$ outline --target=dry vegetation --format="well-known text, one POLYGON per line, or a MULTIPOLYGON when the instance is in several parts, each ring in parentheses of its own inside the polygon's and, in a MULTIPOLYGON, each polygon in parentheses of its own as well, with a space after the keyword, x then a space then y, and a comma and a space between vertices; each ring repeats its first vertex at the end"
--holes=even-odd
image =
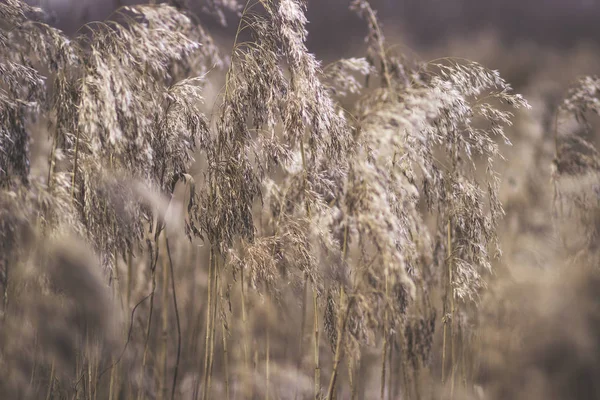
POLYGON ((106 21, 85 24, 70 38, 46 23, 43 11, 18 0, 3 0, 0 4, 0 282, 2 297, 0 320, 0 397, 8 399, 368 399, 599 399, 600 314, 598 264, 600 260, 600 159, 594 144, 595 115, 600 111, 600 79, 584 77, 564 96, 536 102, 534 109, 495 71, 469 60, 447 58, 426 62, 397 53, 385 39, 377 15, 366 0, 353 0, 349 6, 367 25, 366 53, 324 66, 307 50, 304 0, 208 1, 204 10, 223 22, 227 12, 237 12, 239 24, 230 52, 219 49, 181 2, 120 8, 106 21))

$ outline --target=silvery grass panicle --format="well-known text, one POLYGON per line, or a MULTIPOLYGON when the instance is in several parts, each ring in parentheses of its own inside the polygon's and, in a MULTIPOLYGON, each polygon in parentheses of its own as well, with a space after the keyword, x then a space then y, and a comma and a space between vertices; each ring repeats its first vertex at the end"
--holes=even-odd
POLYGON ((15 179, 25 183, 29 180, 29 134, 27 124, 46 103, 46 85, 45 78, 38 71, 39 64, 47 65, 50 60, 58 59, 67 40, 54 29, 39 21, 42 17, 42 10, 30 6, 18 0, 10 0, 0 4, 0 63, 0 73, 4 79, 0 89, 0 186, 10 186, 15 179))
POLYGON ((43 100, 45 94, 44 79, 34 68, 20 64, 8 61, 0 63, 0 73, 4 78, 4 85, 6 89, 0 87, 0 185, 9 186, 13 179, 17 178, 23 182, 27 182, 29 173, 29 136, 26 125, 28 115, 35 111, 37 100, 43 100))
POLYGON ((186 137, 176 135, 195 135, 196 131, 186 132, 159 129, 164 127, 161 113, 157 115, 156 110, 168 110, 174 94, 168 92, 170 76, 169 67, 172 62, 182 60, 198 48, 200 44, 190 40, 183 32, 191 22, 188 18, 167 6, 124 8, 121 12, 128 24, 124 25, 114 22, 103 23, 90 27, 90 37, 82 37, 83 46, 82 63, 83 68, 78 98, 77 131, 76 145, 81 144, 81 154, 108 161, 111 157, 115 166, 120 164, 136 176, 152 180, 162 188, 170 182, 169 176, 163 176, 161 172, 153 169, 156 162, 166 161, 154 156, 154 151, 165 142, 154 143, 156 136, 173 135, 173 146, 182 146, 182 153, 191 152, 195 144, 186 137))
POLYGON ((431 88, 429 101, 436 107, 434 113, 428 117, 424 132, 444 153, 445 165, 432 158, 430 162, 438 165, 437 169, 443 171, 444 184, 428 194, 438 198, 438 210, 451 222, 452 248, 452 258, 456 266, 452 284, 454 296, 458 299, 476 300, 478 291, 484 284, 480 273, 491 270, 491 256, 500 254, 496 233, 497 224, 504 211, 498 199, 499 177, 494 168, 494 160, 500 158, 498 140, 509 143, 503 128, 511 125, 512 113, 503 109, 508 106, 517 109, 530 107, 521 95, 512 93, 511 87, 502 79, 497 71, 492 71, 474 62, 451 61, 450 63, 433 65, 425 87, 431 88), (485 174, 480 179, 475 172, 478 159, 484 162, 485 174), (492 255, 488 253, 490 245, 495 249, 492 255))
POLYGON ((511 87, 502 79, 497 71, 491 71, 479 64, 467 61, 451 60, 446 63, 438 64, 429 63, 426 67, 421 88, 426 90, 421 100, 430 105, 430 112, 425 114, 418 135, 424 135, 426 142, 434 146, 436 150, 421 159, 419 164, 435 166, 429 171, 437 171, 437 178, 431 182, 425 180, 424 186, 427 202, 437 210, 439 232, 436 237, 443 240, 446 256, 438 267, 444 282, 442 370, 442 381, 449 384, 450 393, 454 392, 456 384, 456 369, 460 362, 456 355, 457 347, 468 342, 467 325, 474 306, 478 303, 481 291, 486 287, 485 276, 492 272, 492 261, 501 254, 497 234, 498 222, 504 214, 498 195, 500 178, 494 168, 494 160, 501 158, 498 141, 509 142, 504 132, 505 126, 510 126, 513 114, 504 108, 511 107, 517 109, 530 107, 521 95, 512 93, 511 87), (484 173, 477 173, 477 166, 484 168, 484 173), (451 371, 446 374, 448 363, 451 371))
POLYGON ((345 120, 336 107, 327 89, 321 82, 321 71, 319 63, 307 50, 304 42, 306 38, 304 5, 301 1, 284 0, 255 3, 244 11, 239 31, 250 29, 253 41, 235 43, 217 127, 216 151, 210 155, 212 190, 207 200, 214 213, 206 227, 219 237, 217 242, 229 248, 237 235, 252 241, 255 231, 251 209, 254 202, 260 196, 262 183, 269 171, 278 166, 303 184, 300 201, 309 193, 307 185, 314 180, 323 179, 316 166, 326 157, 340 161, 348 146, 349 134, 345 120), (261 6, 262 14, 253 8, 261 6))
MULTIPOLYGON (((89 24, 89 34, 80 36, 75 44, 77 59, 67 71, 57 74, 54 104, 56 116, 53 157, 61 155, 68 157, 73 178, 71 189, 90 237, 110 265, 114 264, 115 255, 131 253, 133 244, 142 240, 144 225, 156 218, 159 225, 165 210, 153 210, 131 186, 123 185, 128 179, 142 182, 151 191, 170 197, 177 181, 182 180, 192 163, 194 150, 207 150, 211 143, 207 122, 201 110, 201 78, 196 77, 180 80, 172 74, 181 66, 185 67, 194 53, 202 48, 210 63, 218 62, 215 49, 210 38, 194 26, 189 18, 170 6, 151 6, 123 7, 116 15, 123 21, 89 24), (207 46, 192 40, 190 36, 205 40, 207 46)), ((53 177, 55 160, 51 160, 50 183, 53 177)))
POLYGON ((329 89, 333 95, 342 97, 353 94, 359 94, 363 88, 363 84, 358 78, 363 79, 376 71, 371 65, 366 58, 349 58, 347 59, 341 59, 332 63, 324 68, 324 75, 329 89))

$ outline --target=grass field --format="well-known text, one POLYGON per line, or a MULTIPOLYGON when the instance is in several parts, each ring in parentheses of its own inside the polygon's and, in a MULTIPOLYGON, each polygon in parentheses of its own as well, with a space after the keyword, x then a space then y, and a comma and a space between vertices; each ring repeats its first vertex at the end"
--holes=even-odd
POLYGON ((357 51, 326 65, 307 49, 308 24, 304 0, 205 0, 202 18, 233 19, 238 29, 228 46, 219 44, 182 2, 119 7, 106 21, 87 22, 69 36, 55 27, 43 10, 19 0, 0 1, 0 340, 0 399, 341 399, 559 400, 600 398, 600 276, 600 158, 597 150, 600 103, 599 54, 590 46, 559 53, 530 45, 506 47, 491 35, 417 52, 385 36, 386 28, 367 0, 352 0, 348 5, 368 31, 364 42, 349 47, 357 51))

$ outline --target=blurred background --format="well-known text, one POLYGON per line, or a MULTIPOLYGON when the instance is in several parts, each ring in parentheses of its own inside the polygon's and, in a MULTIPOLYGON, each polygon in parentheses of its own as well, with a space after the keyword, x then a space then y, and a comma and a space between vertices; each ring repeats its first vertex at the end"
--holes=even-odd
MULTIPOLYGON (((536 76, 536 90, 545 90, 548 83, 554 87, 582 75, 596 74, 600 69, 598 46, 600 46, 600 0, 370 0, 383 24, 386 37, 402 53, 424 60, 445 56, 466 57, 500 71, 517 89, 526 92, 532 78, 536 76)), ((347 8, 351 0, 307 0, 308 6, 309 31, 308 46, 325 63, 344 57, 362 54, 363 39, 366 34, 366 25, 347 8)), ((38 4, 51 13, 54 25, 72 34, 84 23, 91 20, 104 20, 120 5, 143 3, 137 0, 28 0, 33 4, 38 4)), ((178 0, 185 3, 200 16, 203 24, 224 48, 230 47, 238 20, 233 13, 227 15, 228 26, 221 26, 213 16, 203 15, 201 9, 206 0, 178 0)))
MULTIPOLYGON (((404 34, 407 41, 419 46, 429 46, 445 42, 450 37, 470 37, 481 32, 495 31, 506 43, 527 42, 559 48, 566 48, 586 42, 597 44, 600 40, 600 1, 596 0, 371 0, 373 7, 379 10, 379 15, 386 23, 386 29, 404 34)), ((317 34, 327 30, 328 38, 326 42, 322 40, 312 42, 313 47, 323 51, 349 47, 351 39, 360 39, 364 32, 356 17, 345 8, 349 0, 308 0, 309 17, 314 38, 323 36, 317 34)), ((48 10, 52 10, 57 18, 58 25, 68 31, 80 25, 82 19, 103 19, 120 4, 132 4, 133 0, 28 0, 33 4, 38 3, 48 10)), ((187 0, 192 8, 202 4, 203 0, 187 0)))

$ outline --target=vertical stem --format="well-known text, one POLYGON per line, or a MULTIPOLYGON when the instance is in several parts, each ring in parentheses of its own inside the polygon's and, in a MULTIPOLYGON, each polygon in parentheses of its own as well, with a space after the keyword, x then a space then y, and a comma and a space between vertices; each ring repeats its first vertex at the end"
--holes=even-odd
MULTIPOLYGON (((250 366, 248 343, 247 313, 246 305, 247 305, 245 286, 245 271, 243 267, 241 270, 241 276, 240 287, 241 291, 242 323, 242 328, 243 336, 242 340, 244 359, 244 364, 246 369, 249 370, 250 366)), ((253 386, 246 378, 245 386, 250 385, 251 390, 253 393, 253 386)))
MULTIPOLYGON (((400 364, 402 371, 402 382, 403 384, 400 391, 402 395, 402 398, 411 398, 411 392, 412 390, 410 385, 411 381, 409 374, 409 370, 410 362, 405 355, 401 360, 400 364)), ((403 334, 401 338, 402 344, 402 348, 406 350, 406 339, 403 334)))
POLYGON ((160 234, 157 227, 157 231, 155 235, 155 247, 152 261, 151 262, 151 278, 152 286, 150 298, 150 305, 149 314, 147 322, 147 327, 142 361, 141 378, 140 386, 138 394, 138 399, 144 398, 144 379, 149 345, 149 341, 151 330, 151 326, 153 313, 154 303, 154 299, 156 287, 156 267, 158 259, 159 250, 158 243, 158 237, 160 234))
POLYGON ((8 313, 9 297, 9 288, 10 276, 9 272, 10 272, 9 262, 7 262, 5 266, 5 277, 4 282, 3 299, 2 320, 4 321, 6 318, 8 313))
POLYGON ((389 366, 388 381, 387 385, 388 389, 388 399, 394 399, 396 393, 394 383, 394 378, 397 372, 395 367, 394 360, 395 339, 394 335, 390 335, 390 340, 388 346, 389 346, 388 357, 389 357, 388 364, 389 366))
POLYGON ((35 392, 35 385, 34 385, 37 367, 38 355, 38 334, 36 331, 34 334, 34 352, 33 361, 32 372, 30 378, 30 386, 35 392))
POLYGON ((49 166, 47 182, 47 187, 50 188, 52 187, 53 179, 55 164, 55 157, 57 146, 57 140, 55 136, 53 139, 53 143, 50 156, 49 159, 49 166))
POLYGON ((467 350, 466 349, 467 347, 465 343, 465 336, 462 330, 462 324, 460 327, 460 336, 461 344, 460 348, 461 354, 461 379, 462 387, 463 389, 467 387, 467 353, 466 355, 467 350))
POLYGON ((97 355, 94 357, 93 372, 93 377, 92 375, 93 381, 93 395, 92 400, 97 400, 98 390, 98 378, 99 362, 99 358, 97 355))
POLYGON ((313 297, 314 327, 314 361, 315 365, 314 370, 314 396, 315 400, 319 400, 320 396, 320 370, 319 347, 319 340, 320 334, 319 330, 318 309, 318 302, 317 293, 316 289, 313 283, 313 297))
MULTIPOLYGON (((113 298, 118 297, 121 303, 122 308, 126 309, 123 303, 123 298, 121 292, 121 283, 119 279, 118 268, 118 256, 116 248, 113 252, 114 263, 115 279, 115 283, 112 290, 113 298)), ((115 358, 111 356, 111 368, 109 386, 109 400, 113 400, 113 392, 116 385, 117 371, 117 366, 115 362, 115 358)), ((113 231, 116 237, 116 231, 114 223, 113 226, 113 231)))
MULTIPOLYGON (((304 340, 306 325, 307 292, 308 288, 308 275, 305 273, 304 275, 302 304, 301 307, 301 325, 299 343, 299 353, 297 365, 297 373, 301 372, 302 366, 302 358, 304 350, 304 340)), ((298 385, 295 385, 295 392, 294 399, 297 400, 298 390, 298 385)))
POLYGON ((181 345, 181 327, 177 300, 174 269, 170 249, 168 238, 165 231, 165 241, 166 247, 170 268, 171 275, 171 279, 173 302, 175 312, 177 332, 177 347, 176 362, 175 364, 173 378, 171 394, 171 400, 174 400, 175 396, 176 387, 178 372, 179 365, 180 361, 181 345))
MULTIPOLYGON (((313 292, 314 334, 314 360, 315 364, 314 371, 314 382, 315 394, 314 392, 315 399, 318 399, 320 395, 320 363, 319 348, 320 340, 319 342, 318 299, 316 285, 313 281, 313 292)), ((306 190, 307 176, 307 167, 305 150, 303 140, 300 140, 300 145, 301 155, 304 172, 304 190, 306 190)), ((311 213, 310 204, 305 201, 305 206, 308 218, 311 219, 311 213)))
POLYGON ((443 332, 442 355, 442 384, 445 384, 446 380, 446 367, 447 339, 446 341, 447 336, 447 332, 448 328, 447 329, 448 322, 446 316, 447 312, 447 308, 446 304, 447 300, 445 300, 443 307, 443 332))
MULTIPOLYGON (((75 376, 77 377, 81 376, 80 371, 81 361, 80 350, 76 350, 75 365, 75 376)), ((74 390, 75 392, 73 398, 78 400, 79 398, 79 391, 78 384, 76 384, 74 390)))
MULTIPOLYGON (((121 365, 117 365, 114 367, 118 369, 115 371, 116 379, 114 390, 115 395, 114 396, 115 400, 121 400, 121 393, 123 390, 125 394, 124 398, 129 398, 129 392, 128 394, 129 386, 129 379, 125 378, 126 377, 120 375, 121 365)), ((123 375, 127 375, 124 369, 123 371, 123 375)))
MULTIPOLYGON (((110 384, 112 388, 109 393, 110 400, 114 399, 119 400, 120 397, 119 394, 121 390, 121 385, 120 366, 117 359, 116 361, 113 356, 111 372, 110 384)), ((129 302, 124 304, 121 282, 119 279, 116 286, 116 294, 119 298, 122 306, 125 313, 129 313, 129 302)), ((127 343, 128 337, 128 330, 126 326, 124 326, 123 334, 127 343)), ((118 268, 118 264, 117 262, 115 268, 119 269, 118 268)), ((117 256, 115 253, 115 260, 117 260, 117 256)))
POLYGON ((46 397, 46 400, 50 400, 52 397, 53 387, 55 371, 55 361, 53 360, 51 365, 51 369, 50 378, 48 389, 46 397))
POLYGON ((450 400, 453 399, 454 392, 455 370, 455 362, 456 358, 455 351, 455 339, 456 335, 455 328, 455 306, 453 284, 452 239, 452 223, 450 217, 447 224, 447 243, 448 285, 448 293, 450 304, 450 320, 449 322, 450 326, 451 344, 450 342, 451 350, 451 357, 450 361, 451 371, 451 385, 450 400))
MULTIPOLYGON (((339 365, 343 354, 343 341, 346 329, 346 328, 354 298, 351 299, 346 306, 345 312, 340 313, 338 320, 338 332, 336 342, 336 346, 335 355, 332 374, 329 385, 327 399, 334 400, 337 377, 339 369, 339 365)), ((340 288, 340 311, 345 301, 345 292, 342 285, 340 288)))
POLYGON ((162 370, 159 379, 159 389, 158 398, 162 400, 167 399, 168 391, 167 381, 168 365, 167 355, 168 339, 168 333, 169 323, 168 319, 169 303, 168 298, 169 272, 166 263, 163 261, 162 294, 162 316, 161 353, 161 368, 162 370))
POLYGON ((129 399, 132 398, 134 389, 133 389, 131 380, 128 379, 126 382, 125 393, 125 399, 129 399))
POLYGON ((223 352, 224 365, 225 381, 226 399, 229 400, 230 398, 229 375, 228 351, 226 322, 224 318, 222 321, 222 330, 223 352))
POLYGON ((130 250, 129 248, 127 255, 127 283, 126 304, 126 309, 129 309, 131 297, 132 289, 132 277, 133 273, 132 260, 133 257, 131 248, 130 250))
MULTIPOLYGON (((339 309, 340 311, 337 323, 337 335, 333 370, 329 385, 327 399, 333 400, 334 396, 338 372, 338 367, 342 357, 343 346, 343 338, 345 331, 346 323, 350 313, 350 302, 346 307, 346 313, 341 312, 345 299, 344 301, 345 294, 343 285, 340 283, 339 309)), ((346 221, 344 232, 342 251, 342 265, 344 265, 346 260, 348 247, 348 222, 346 221)), ((349 373, 351 376, 351 368, 349 368, 349 373)), ((352 385, 352 376, 351 377, 351 387, 352 385)))
POLYGON ((266 343, 266 386, 265 391, 266 395, 265 396, 266 400, 269 400, 270 380, 270 329, 268 325, 267 324, 266 331, 266 336, 267 334, 266 343))
POLYGON ((248 318, 246 312, 246 291, 244 285, 244 269, 242 268, 241 274, 240 287, 242 294, 242 322, 244 333, 244 338, 243 342, 244 350, 244 362, 247 368, 249 364, 248 353, 247 332, 247 327, 246 322, 248 318))
POLYGON ((213 266, 213 259, 214 255, 212 246, 211 246, 209 258, 208 292, 207 295, 208 296, 207 303, 205 346, 204 369, 204 378, 203 395, 202 399, 206 400, 207 392, 209 367, 210 347, 211 324, 212 304, 212 294, 213 266))
POLYGON ((74 198, 75 190, 76 179, 78 164, 78 159, 80 140, 80 131, 81 130, 77 129, 74 158, 73 165, 72 179, 71 192, 71 199, 73 202, 74 198))
MULTIPOLYGON (((244 337, 247 338, 247 317, 245 289, 244 274, 244 270, 242 267, 241 274, 241 291, 242 313, 242 320, 244 333, 244 337)), ((243 340, 244 360, 247 368, 249 364, 249 358, 248 351, 247 340, 243 340)))
POLYGON ((92 387, 93 379, 93 372, 92 368, 93 362, 93 352, 90 345, 89 331, 86 327, 86 346, 87 350, 89 353, 87 369, 88 377, 88 398, 89 400, 93 400, 93 385, 92 387))
POLYGON ((382 353, 381 385, 380 390, 380 399, 384 400, 385 393, 386 379, 386 366, 387 358, 388 336, 388 307, 387 303, 389 299, 388 273, 386 272, 385 276, 385 280, 386 308, 384 315, 384 338, 382 353))
POLYGON ((207 389, 208 389, 207 396, 208 394, 207 400, 209 398, 211 391, 211 384, 212 374, 214 362, 214 348, 216 332, 216 319, 218 300, 217 294, 219 290, 219 276, 218 259, 216 255, 212 258, 214 259, 213 274, 214 287, 213 288, 213 312, 211 322, 211 337, 210 352, 209 369, 208 382, 207 389))
POLYGON ((454 395, 456 379, 456 371, 459 364, 457 358, 458 358, 456 353, 457 349, 457 340, 458 336, 456 331, 457 329, 457 322, 453 320, 455 319, 455 311, 454 304, 452 304, 452 317, 453 321, 451 322, 452 326, 452 333, 451 352, 452 360, 451 381, 450 400, 454 400, 454 395))
POLYGON ((114 394, 116 383, 117 368, 118 366, 115 362, 114 356, 111 362, 112 364, 109 387, 109 400, 111 400, 115 399, 114 394))
MULTIPOLYGON (((116 247, 113 252, 114 264, 113 268, 115 276, 114 279, 115 282, 113 286, 113 298, 117 297, 120 303, 122 309, 127 309, 123 303, 123 298, 121 288, 121 280, 119 272, 119 256, 116 247)), ((113 232, 116 238, 116 229, 113 224, 113 232)))
POLYGON ((348 362, 348 371, 350 390, 350 400, 354 400, 356 397, 357 392, 355 372, 356 368, 354 360, 350 359, 348 362))

